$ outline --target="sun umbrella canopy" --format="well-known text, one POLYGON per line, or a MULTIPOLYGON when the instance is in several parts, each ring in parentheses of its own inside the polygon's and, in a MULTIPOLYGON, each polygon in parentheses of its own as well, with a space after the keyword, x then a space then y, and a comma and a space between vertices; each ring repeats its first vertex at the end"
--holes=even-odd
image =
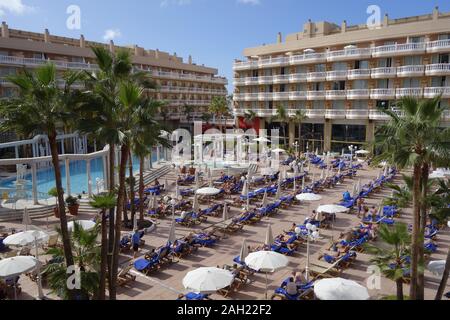
POLYGON ((367 289, 359 284, 353 281, 340 278, 334 278, 328 279, 321 280, 315 283, 314 288, 314 292, 317 298, 321 300, 368 300, 370 296, 367 289))
POLYGON ((356 154, 359 155, 365 155, 370 154, 370 152, 366 150, 360 150, 356 151, 356 154))
POLYGON ((171 229, 170 229, 168 241, 169 242, 173 244, 176 240, 176 235, 175 230, 176 228, 175 221, 172 221, 171 229))
POLYGON ((75 227, 75 223, 77 223, 83 230, 88 231, 93 230, 96 224, 96 223, 92 221, 88 220, 79 220, 77 221, 72 221, 67 224, 68 226, 68 230, 69 232, 73 231, 75 227))
POLYGON ((246 239, 244 239, 242 245, 240 255, 240 262, 245 261, 245 259, 249 254, 249 252, 246 239))
POLYGON ((271 225, 269 225, 267 229, 266 237, 265 241, 265 245, 267 246, 271 246, 272 245, 274 241, 273 237, 273 233, 271 225))
POLYGON ((300 201, 320 201, 322 198, 322 196, 312 193, 303 193, 296 196, 296 199, 300 201))
POLYGON ((228 205, 229 204, 225 203, 223 209, 223 221, 227 221, 228 219, 228 205))
POLYGON ((9 236, 3 240, 3 243, 8 246, 20 246, 18 247, 33 245, 36 241, 39 243, 48 241, 49 237, 49 236, 46 232, 33 230, 29 230, 29 231, 22 232, 14 234, 10 236, 9 236))
POLYGON ((270 143, 270 140, 264 137, 260 137, 252 140, 255 142, 265 142, 270 143))
POLYGON ((344 213, 349 211, 349 209, 343 206, 337 205, 324 205, 318 207, 317 211, 321 213, 327 213, 331 214, 336 213, 344 213))
POLYGON ((185 289, 196 293, 213 293, 230 285, 234 280, 234 276, 230 271, 222 269, 214 268, 200 268, 195 270, 188 273, 183 280, 183 285, 185 289))
POLYGON ((274 153, 282 153, 287 152, 283 149, 278 148, 271 151, 274 153))
POLYGON ((193 205, 193 210, 196 214, 198 212, 200 207, 199 205, 198 196, 196 195, 194 196, 193 205))
POLYGON ((272 273, 280 270, 286 267, 290 263, 287 257, 281 254, 275 252, 269 251, 260 251, 249 254, 245 260, 246 265, 250 268, 254 270, 259 272, 272 273))
POLYGON ((29 256, 19 256, 10 258, 0 260, 0 278, 9 278, 18 276, 24 273, 27 273, 33 270, 37 267, 39 262, 36 258, 29 256))
POLYGON ((203 188, 196 191, 197 196, 198 195, 207 196, 212 196, 216 195, 220 193, 220 190, 216 188, 212 188, 208 187, 209 188, 203 188))
POLYGON ((428 265, 428 270, 432 272, 434 274, 440 276, 444 273, 446 262, 445 260, 441 260, 437 261, 431 261, 428 265))

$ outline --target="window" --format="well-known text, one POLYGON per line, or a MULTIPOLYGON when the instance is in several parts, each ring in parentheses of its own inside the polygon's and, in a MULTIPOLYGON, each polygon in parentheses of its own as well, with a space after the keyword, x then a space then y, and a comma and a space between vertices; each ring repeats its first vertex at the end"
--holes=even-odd
POLYGON ((366 138, 366 125, 332 125, 332 140, 335 141, 354 143, 361 142, 361 143, 365 142, 366 138))
POLYGON ((338 110, 345 110, 345 101, 339 100, 335 100, 333 101, 332 102, 332 108, 338 110))
POLYGON ((416 78, 405 78, 403 81, 403 88, 415 88, 420 87, 420 80, 416 78))
POLYGON ((438 36, 438 40, 450 40, 450 34, 442 34, 438 36))
POLYGON ((346 86, 346 82, 344 81, 335 81, 337 82, 333 82, 332 86, 332 90, 345 90, 346 86))
POLYGON ((307 84, 303 83, 300 83, 296 84, 296 91, 307 91, 307 84))
POLYGON ((355 61, 355 64, 354 69, 369 69, 369 61, 364 60, 362 61, 355 61))
POLYGON ((383 68, 387 67, 391 67, 393 66, 393 62, 392 58, 386 58, 382 59, 379 59, 378 62, 378 67, 383 68))
POLYGON ((343 62, 337 62, 333 64, 333 70, 336 71, 343 71, 348 70, 348 66, 347 63, 343 62))
POLYGON ((352 106, 353 109, 364 110, 368 110, 368 101, 366 100, 354 100, 352 106))
POLYGON ((313 84, 314 91, 320 91, 324 90, 324 83, 320 82, 316 83, 313 84))
POLYGON ((325 109, 325 101, 313 101, 313 109, 316 109, 321 110, 325 109))
POLYGON ((385 89, 392 88, 393 86, 393 81, 389 79, 380 79, 378 80, 377 81, 377 88, 381 89, 385 89))
POLYGON ((446 87, 449 83, 450 85, 450 77, 446 77, 444 76, 442 77, 432 77, 431 86, 434 87, 446 87))
POLYGON ((258 70, 253 70, 252 73, 252 77, 259 77, 259 74, 258 70))
POLYGON ((7 56, 10 54, 6 51, 0 51, 0 56, 7 56))
POLYGON ((326 65, 324 64, 318 64, 316 65, 315 66, 315 72, 325 72, 326 70, 326 65))
POLYGON ((418 37, 409 37, 408 42, 409 43, 420 43, 424 42, 424 37, 420 36, 416 36, 418 37))
POLYGON ((353 81, 353 89, 368 89, 368 81, 366 80, 357 80, 353 81))
POLYGON ((307 73, 307 67, 305 66, 297 66, 296 71, 296 72, 301 74, 302 73, 307 73))
POLYGON ((281 84, 280 87, 280 92, 285 92, 286 90, 286 85, 285 84, 281 84))
POLYGON ((408 56, 404 58, 404 64, 405 66, 414 65, 422 65, 422 57, 420 56, 408 56))
POLYGON ((287 74, 286 69, 285 67, 282 67, 280 73, 282 75, 283 75, 287 74))

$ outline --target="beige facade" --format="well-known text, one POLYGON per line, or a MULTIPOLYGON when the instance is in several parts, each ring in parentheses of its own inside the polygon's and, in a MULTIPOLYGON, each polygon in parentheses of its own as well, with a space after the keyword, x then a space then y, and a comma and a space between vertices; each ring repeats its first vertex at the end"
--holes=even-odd
MULTIPOLYGON (((298 110, 304 110, 308 118, 300 128, 292 125, 286 135, 292 145, 295 140, 303 140, 303 149, 339 150, 350 145, 362 145, 373 140, 376 125, 388 119, 378 108, 394 108, 400 97, 411 96, 428 99, 442 94, 442 104, 450 105, 450 13, 440 13, 436 7, 431 14, 399 19, 390 19, 386 15, 378 28, 369 28, 365 25, 348 26, 346 21, 339 25, 328 22, 307 22, 302 31, 287 36, 284 42, 280 33, 276 43, 244 50, 245 61, 236 60, 234 66, 234 111, 236 116, 244 116, 250 109, 269 123, 277 106, 284 106, 291 115, 298 110)), ((442 122, 448 126, 450 114, 446 114, 442 122)))
MULTIPOLYGON (((227 96, 227 78, 217 76, 219 70, 212 68, 195 64, 190 56, 186 62, 175 54, 171 54, 157 50, 147 50, 136 45, 132 47, 121 47, 131 51, 134 66, 137 70, 146 71, 156 80, 159 86, 158 90, 148 93, 155 97, 168 103, 167 110, 168 115, 171 120, 187 121, 184 105, 194 106, 192 116, 200 116, 207 110, 211 100, 215 96, 227 96)), ((87 41, 82 34, 79 39, 68 38, 51 35, 47 29, 44 33, 37 33, 11 29, 4 21, 1 26, 0 49, 0 97, 7 97, 13 95, 16 89, 12 84, 5 80, 6 76, 17 73, 23 68, 34 68, 48 62, 53 62, 61 72, 70 69, 96 70, 95 57, 90 47, 97 46, 103 46, 112 51, 119 49, 112 41, 108 44, 87 41)))

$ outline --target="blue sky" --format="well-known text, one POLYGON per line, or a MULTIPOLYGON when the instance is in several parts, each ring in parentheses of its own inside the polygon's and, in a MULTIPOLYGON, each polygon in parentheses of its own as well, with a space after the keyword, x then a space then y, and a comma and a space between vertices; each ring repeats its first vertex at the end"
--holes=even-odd
POLYGON ((349 24, 365 23, 368 17, 366 10, 369 5, 379 5, 382 14, 387 13, 393 18, 430 13, 434 6, 439 6, 441 11, 450 12, 450 4, 449 0, 370 0, 245 0, 130 0, 124 1, 96 0, 0 0, 0 19, 7 21, 10 27, 41 32, 47 27, 52 34, 74 37, 84 34, 87 39, 99 41, 113 37, 115 42, 122 45, 138 44, 143 47, 177 53, 185 58, 191 53, 195 62, 218 68, 220 74, 225 76, 232 82, 232 66, 234 58, 241 58, 243 48, 275 42, 277 31, 286 34, 297 32, 309 18, 315 21, 326 20, 339 23, 346 19, 349 24), (69 30, 65 25, 69 15, 65 12, 70 5, 78 5, 81 10, 81 30, 69 30))

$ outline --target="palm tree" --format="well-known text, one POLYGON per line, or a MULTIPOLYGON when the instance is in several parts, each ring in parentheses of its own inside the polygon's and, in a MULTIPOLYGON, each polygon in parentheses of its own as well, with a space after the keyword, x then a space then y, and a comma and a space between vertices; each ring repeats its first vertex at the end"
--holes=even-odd
POLYGON ((306 113, 302 110, 296 110, 295 114, 294 115, 290 117, 290 121, 295 124, 298 125, 299 125, 298 133, 299 139, 299 145, 302 146, 301 135, 301 129, 300 125, 307 119, 307 117, 306 113))
POLYGON ((383 152, 375 161, 385 160, 401 169, 409 167, 413 168, 412 202, 413 206, 413 224, 411 254, 411 280, 410 295, 412 300, 423 299, 424 292, 423 273, 422 268, 418 268, 423 261, 423 242, 424 222, 426 218, 426 210, 425 201, 428 190, 428 172, 434 163, 445 162, 449 155, 449 129, 440 129, 440 121, 444 110, 439 107, 440 96, 434 99, 419 101, 410 97, 402 99, 399 105, 401 116, 390 110, 383 110, 390 118, 389 122, 383 125, 378 129, 375 139, 375 146, 383 152))
POLYGON ((378 256, 370 260, 371 262, 376 264, 380 269, 384 276, 396 283, 397 291, 397 300, 404 300, 403 288, 403 284, 405 281, 405 271, 408 266, 406 259, 408 255, 410 242, 411 240, 408 230, 407 224, 398 223, 393 228, 386 225, 382 225, 379 231, 379 238, 387 245, 387 249, 377 245, 377 246, 370 244, 366 245, 367 251, 378 256))
POLYGON ((385 205, 394 206, 401 208, 406 208, 410 206, 412 199, 412 195, 411 191, 413 182, 411 177, 403 175, 403 179, 405 183, 404 185, 399 185, 391 183, 387 184, 387 187, 391 189, 392 193, 391 197, 386 198, 383 202, 385 205))
MULTIPOLYGON (((216 96, 212 98, 211 103, 209 107, 209 112, 214 115, 218 118, 223 121, 223 117, 229 112, 228 108, 227 99, 224 97, 220 96, 216 96)), ((220 131, 223 132, 223 122, 220 122, 220 131)))
POLYGON ((283 134, 283 144, 286 145, 286 123, 288 123, 290 118, 289 117, 287 110, 284 106, 280 105, 276 107, 276 112, 275 116, 272 117, 272 121, 279 122, 281 126, 283 134))
POLYGON ((191 115, 194 111, 195 110, 194 106, 187 104, 186 104, 183 106, 184 112, 188 120, 189 123, 189 119, 191 115))
POLYGON ((247 110, 249 111, 245 111, 244 115, 244 119, 246 123, 246 124, 251 123, 257 118, 257 113, 252 110, 247 110))
POLYGON ((62 186, 57 139, 57 129, 71 121, 76 115, 72 109, 79 100, 80 92, 71 88, 80 77, 80 72, 68 72, 63 77, 65 84, 63 90, 58 85, 56 66, 49 64, 32 71, 24 70, 21 74, 8 77, 8 81, 19 87, 19 97, 1 101, 0 107, 0 115, 3 120, 1 127, 1 131, 13 131, 20 134, 27 134, 31 132, 38 134, 43 133, 47 134, 51 152, 52 163, 54 171, 60 219, 60 224, 66 264, 73 265, 73 259, 67 226, 67 221, 64 197, 64 191, 62 186))
POLYGON ((101 210, 101 251, 100 274, 98 296, 98 300, 105 300, 106 279, 107 271, 108 240, 107 235, 107 220, 106 211, 110 209, 114 208, 117 202, 116 196, 113 192, 108 194, 100 195, 94 195, 90 204, 91 207, 101 210))
MULTIPOLYGON (((101 258, 100 249, 97 240, 100 229, 98 225, 92 230, 86 232, 79 224, 75 222, 73 231, 70 239, 73 250, 74 264, 71 266, 76 266, 80 273, 81 289, 74 290, 77 298, 82 300, 99 297, 100 279, 100 264, 101 258)), ((53 257, 51 262, 42 272, 47 275, 49 286, 54 293, 59 295, 62 299, 69 299, 75 295, 69 290, 67 284, 67 278, 68 266, 63 263, 65 254, 61 248, 50 248, 47 253, 53 257)))

